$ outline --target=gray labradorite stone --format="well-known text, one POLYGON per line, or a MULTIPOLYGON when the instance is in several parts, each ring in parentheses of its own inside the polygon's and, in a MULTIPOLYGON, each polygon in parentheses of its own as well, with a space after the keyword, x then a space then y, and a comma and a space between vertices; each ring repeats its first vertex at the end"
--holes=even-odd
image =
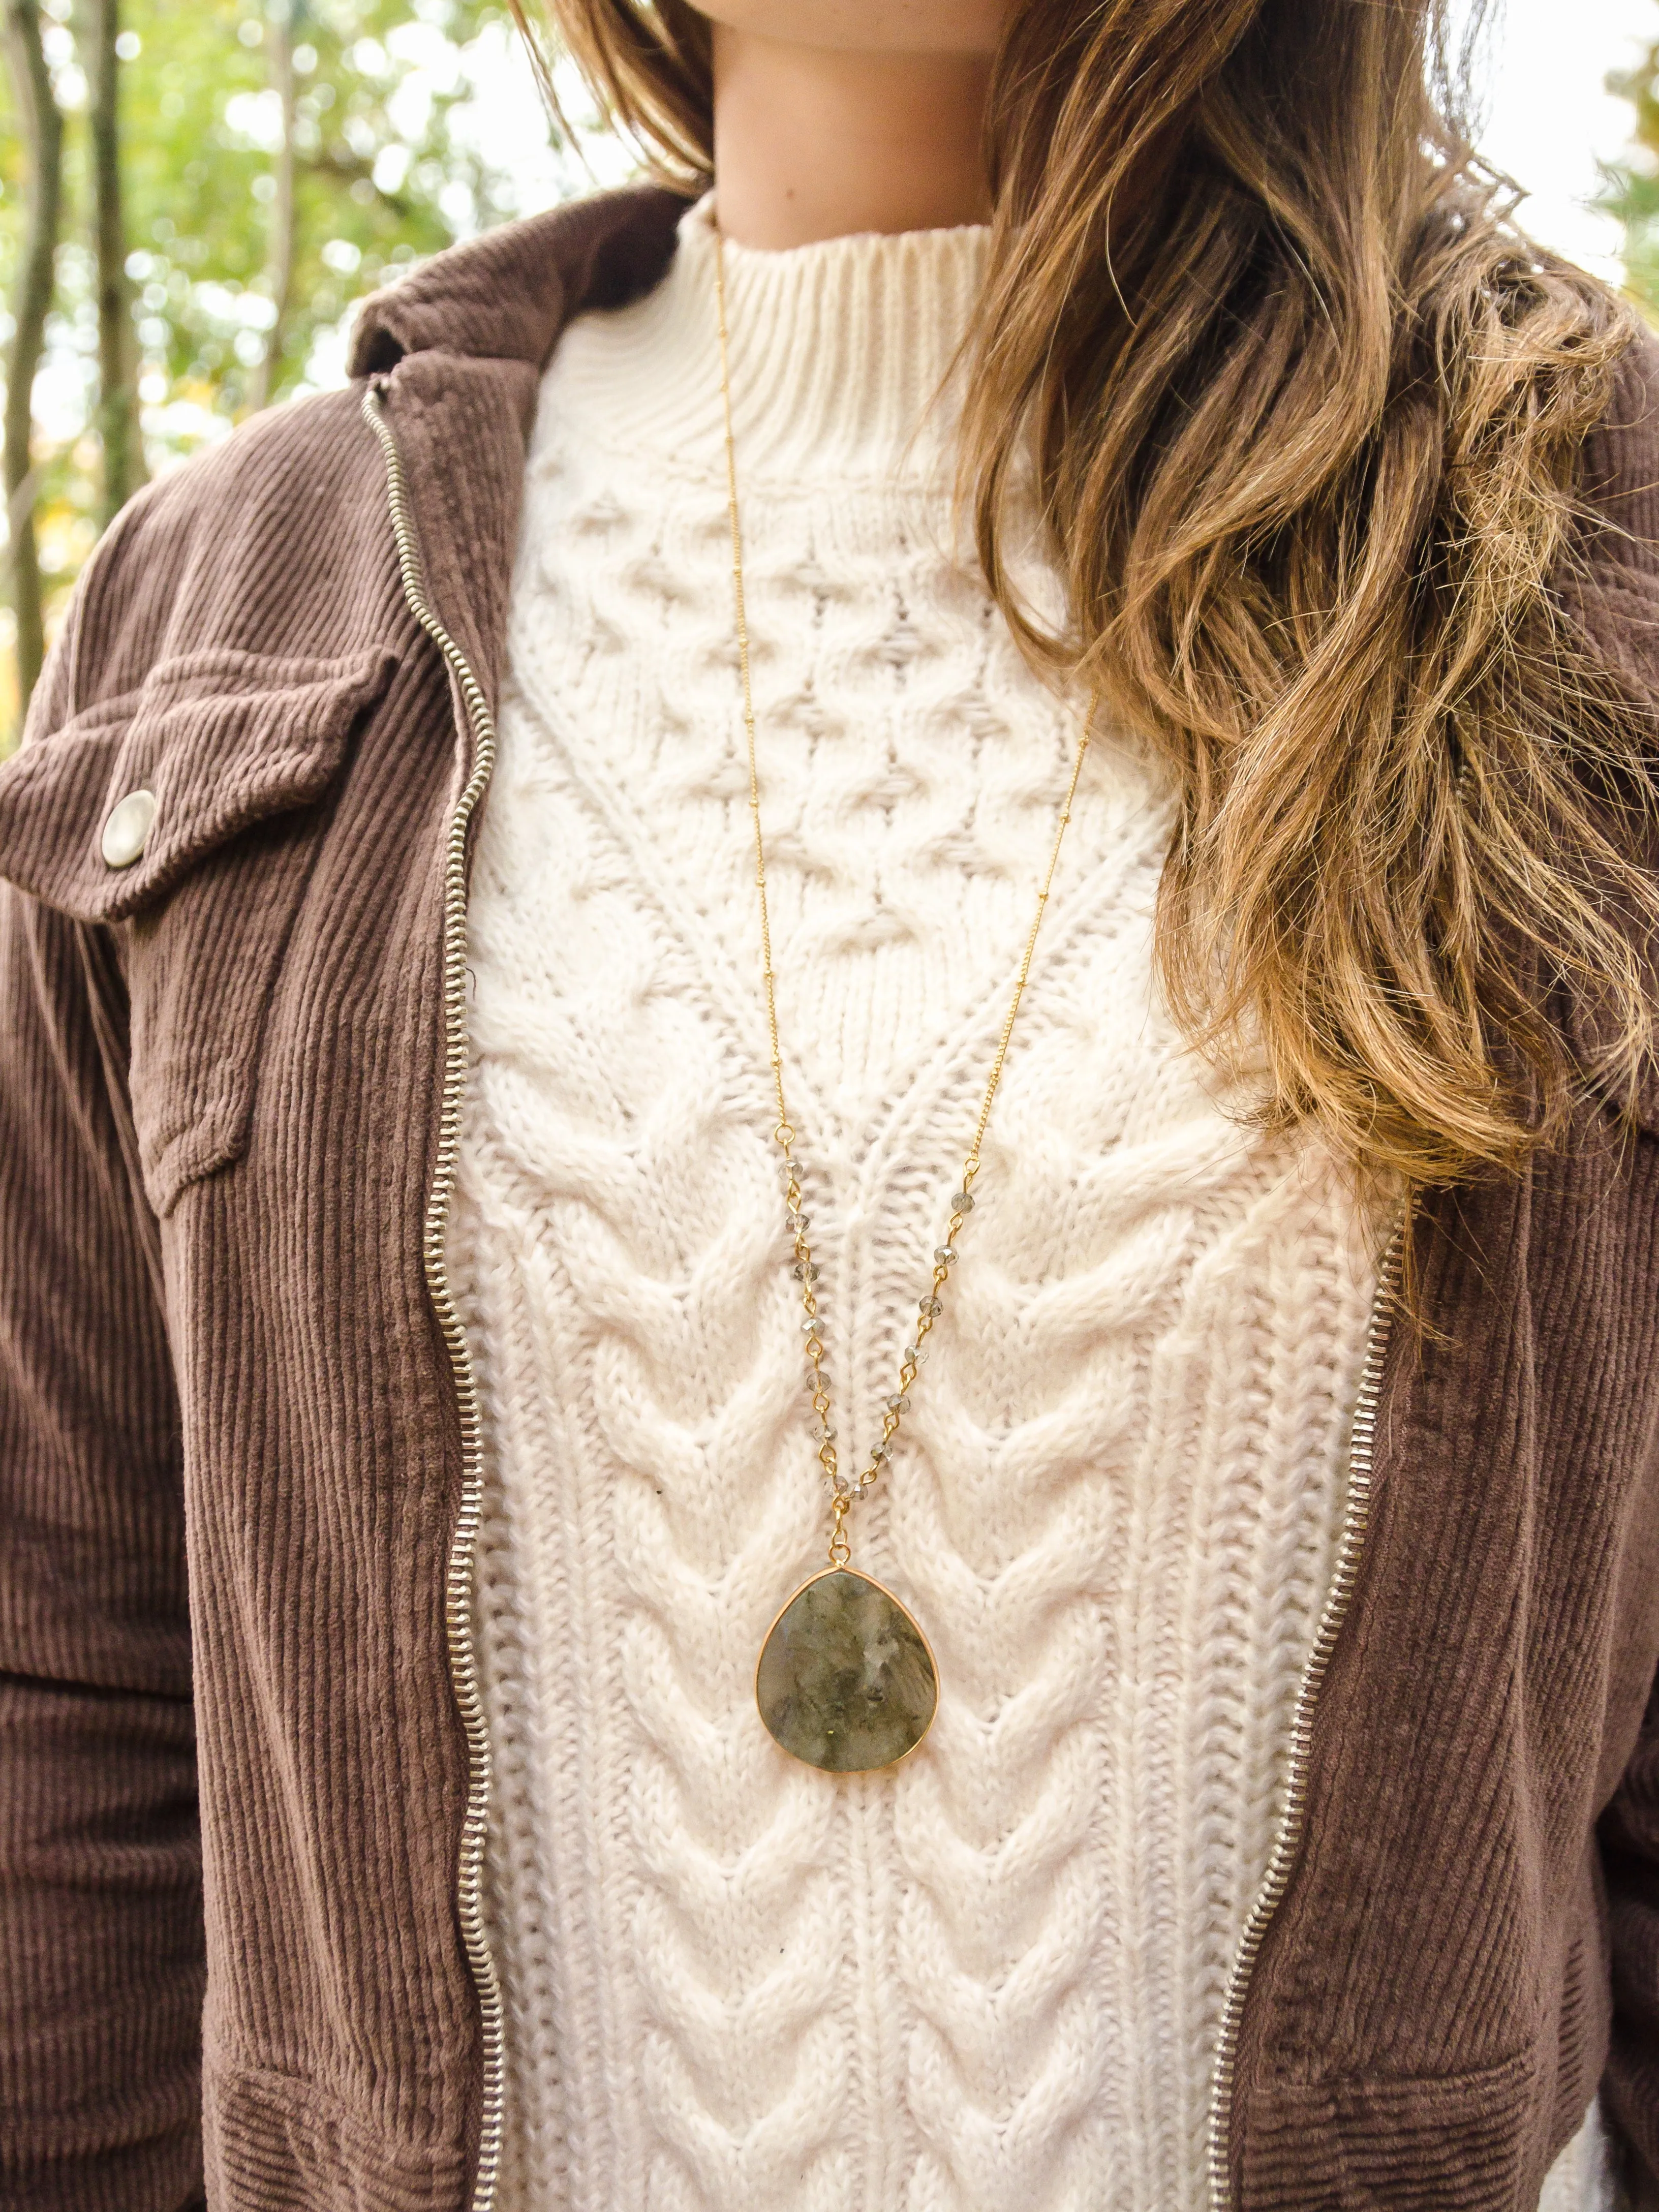
POLYGON ((916 1747, 932 1722, 937 1704, 937 1680, 925 1642, 909 1614, 880 1587, 856 1572, 837 1568, 814 1578, 796 1595, 775 1624, 762 1654, 757 1680, 757 1703, 766 1726, 781 1747, 810 1765, 830 1772, 860 1772, 890 1765, 916 1747))

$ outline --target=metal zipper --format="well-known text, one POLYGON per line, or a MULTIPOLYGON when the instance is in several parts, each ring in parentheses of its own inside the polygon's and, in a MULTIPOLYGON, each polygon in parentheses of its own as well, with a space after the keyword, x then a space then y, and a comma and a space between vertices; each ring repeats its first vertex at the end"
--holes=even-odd
POLYGON ((443 1245, 459 1152, 462 1103, 468 1062, 465 945, 466 899, 465 850, 469 822, 489 781, 497 749, 493 714, 475 673, 428 603, 401 455, 376 387, 368 387, 362 410, 385 456, 389 507, 404 599, 416 622, 437 645, 459 687, 476 743, 473 767, 450 819, 446 850, 443 908, 443 1074, 437 1158, 423 1224, 422 1260, 428 1290, 452 1364, 461 1430, 463 1475, 460 1504, 447 1565, 445 1610, 452 1684, 467 1745, 467 1794, 456 1880, 459 1926, 480 2008, 483 2075, 478 2159, 471 2212, 491 2212, 500 2172, 505 2096, 504 2004, 482 1911, 483 1870, 492 1776, 487 1722, 481 1697, 471 1620, 475 1557, 483 1511, 483 1460, 479 1395, 470 1352, 450 1286, 443 1245))
POLYGON ((1392 1328, 1394 1301, 1407 1217, 1402 1208, 1381 1260, 1350 1436, 1347 1490, 1336 1563, 1314 1640, 1299 1682, 1291 1728, 1291 1753, 1281 1815, 1268 1867, 1245 1925, 1227 1984, 1218 2039, 1207 2138, 1211 2212, 1231 2212, 1228 2153, 1238 2039, 1250 1981, 1269 1927, 1284 1898, 1304 1832, 1314 1718, 1337 1640, 1351 1606, 1370 1521, 1374 1454, 1382 1375, 1392 1328))

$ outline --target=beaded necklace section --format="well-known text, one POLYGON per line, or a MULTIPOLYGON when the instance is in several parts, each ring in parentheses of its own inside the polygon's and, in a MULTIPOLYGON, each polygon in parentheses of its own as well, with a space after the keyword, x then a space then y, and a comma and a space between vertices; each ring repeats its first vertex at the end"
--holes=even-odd
POLYGON ((787 1107, 767 888, 731 387, 723 236, 716 226, 714 257, 734 612, 762 947, 763 993, 776 1112, 774 1129, 803 1318, 800 1323, 816 1449, 831 1516, 826 1565, 788 1596, 764 1638, 757 1668, 756 1695, 762 1721, 781 1747, 807 1765, 829 1773, 868 1772, 896 1765, 921 1744, 937 1711, 939 1684, 935 1658, 920 1625, 890 1590, 851 1566, 848 1515, 890 1466, 928 1336, 937 1322, 964 1225, 974 1207, 982 1143, 1027 983, 1098 706, 1097 694, 1084 717, 1043 880, 957 1190, 950 1197, 948 1226, 881 1420, 879 1437, 855 1478, 842 1469, 836 1448, 824 1334, 794 1127, 787 1107))

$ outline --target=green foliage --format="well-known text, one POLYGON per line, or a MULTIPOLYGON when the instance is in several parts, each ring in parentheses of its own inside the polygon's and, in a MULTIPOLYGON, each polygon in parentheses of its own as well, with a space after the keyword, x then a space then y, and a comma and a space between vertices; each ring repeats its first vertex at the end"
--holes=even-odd
MULTIPOLYGON (((578 161, 544 163, 530 188, 515 171, 526 151, 522 114, 505 135, 481 127, 480 106, 514 69, 503 0, 122 0, 122 168, 145 448, 151 472, 228 429, 247 409, 274 313, 270 259, 283 109, 273 81, 273 40, 290 5, 295 57, 296 246, 282 352, 270 382, 273 398, 339 376, 349 305, 402 265, 586 181, 578 161)), ((42 0, 58 99, 66 115, 65 219, 46 360, 35 387, 38 520, 52 622, 95 538, 100 458, 93 424, 97 397, 97 336, 85 82, 75 42, 75 0, 42 0)), ((21 227, 21 159, 4 70, 0 68, 0 288, 10 285, 21 227)), ((16 720, 0 608, 0 752, 16 720)))
POLYGON ((1628 292, 1652 321, 1659 321, 1659 39, 1655 40, 1634 69, 1608 76, 1607 89, 1631 101, 1636 112, 1630 157, 1607 168, 1598 204, 1619 218, 1624 226, 1624 254, 1628 292))
MULTIPOLYGON (((270 82, 265 11, 245 0, 129 0, 128 31, 140 43, 125 89, 130 222, 144 356, 189 392, 211 392, 215 410, 234 415, 246 398, 247 372, 260 356, 272 160, 281 139, 280 104, 270 82)), ((380 281, 389 266, 429 253, 507 212, 500 179, 453 136, 450 112, 467 89, 454 51, 505 11, 482 0, 429 0, 413 15, 404 0, 301 0, 296 8, 298 252, 292 307, 275 392, 290 388, 302 375, 319 332, 337 322, 348 301, 380 281)))

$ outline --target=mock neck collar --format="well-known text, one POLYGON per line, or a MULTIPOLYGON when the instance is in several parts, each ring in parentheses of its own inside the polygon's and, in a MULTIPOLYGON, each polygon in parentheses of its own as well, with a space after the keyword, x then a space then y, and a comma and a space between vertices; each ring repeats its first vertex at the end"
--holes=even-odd
MULTIPOLYGON (((981 289, 988 252, 989 228, 972 226, 889 234, 860 234, 778 251, 724 244, 733 422, 741 478, 783 483, 889 477, 932 470, 955 413, 951 373, 981 289)), ((623 310, 589 319, 560 387, 564 402, 605 420, 613 436, 671 465, 722 465, 714 215, 711 195, 680 217, 676 256, 657 287, 623 310)))
MULTIPOLYGON (((500 229, 439 256, 363 304, 351 352, 354 374, 385 372, 410 353, 442 353, 544 365, 573 319, 592 310, 575 380, 602 385, 606 418, 644 448, 698 466, 708 447, 719 459, 720 402, 712 195, 694 205, 652 187, 599 194, 500 229)), ((733 408, 742 471, 750 481, 843 471, 869 476, 932 468, 939 450, 939 432, 953 413, 948 376, 981 289, 989 249, 988 226, 859 234, 777 251, 726 244, 733 408)))

